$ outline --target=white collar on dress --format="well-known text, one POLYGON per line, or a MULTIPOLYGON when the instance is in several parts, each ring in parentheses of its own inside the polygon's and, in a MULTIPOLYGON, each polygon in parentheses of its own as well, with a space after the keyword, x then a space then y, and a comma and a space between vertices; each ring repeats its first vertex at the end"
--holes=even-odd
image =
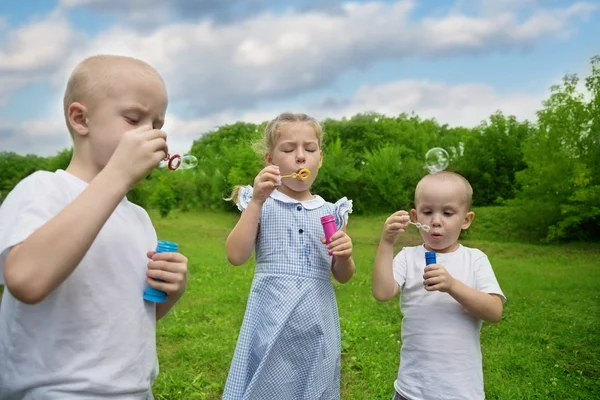
POLYGON ((310 210, 318 208, 325 204, 325 200, 316 194, 313 199, 301 201, 294 199, 283 193, 278 190, 274 190, 271 194, 270 197, 279 201, 286 203, 291 203, 295 204, 300 203, 305 208, 310 210))

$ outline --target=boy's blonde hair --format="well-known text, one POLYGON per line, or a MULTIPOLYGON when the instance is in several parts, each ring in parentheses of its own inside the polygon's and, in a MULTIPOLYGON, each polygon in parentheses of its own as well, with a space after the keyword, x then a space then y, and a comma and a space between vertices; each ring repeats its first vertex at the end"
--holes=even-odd
POLYGON ((421 183, 427 180, 438 179, 442 180, 451 179, 456 181, 461 185, 463 185, 465 192, 465 201, 464 203, 468 212, 471 209, 473 190, 471 185, 466 178, 459 174, 454 172, 448 171, 442 171, 435 174, 429 174, 423 177, 418 183, 416 187, 415 192, 414 203, 416 208, 418 203, 418 199, 419 187, 421 183))
POLYGON ((93 107, 98 104, 98 101, 110 96, 118 84, 118 79, 115 79, 115 73, 124 71, 145 74, 157 78, 164 84, 161 76, 152 66, 141 60, 131 57, 112 55, 96 55, 85 59, 77 65, 71 74, 66 87, 63 102, 64 115, 68 129, 72 137, 75 133, 69 121, 68 114, 68 109, 72 103, 77 102, 84 104, 88 109, 93 107))
MULTIPOLYGON (((285 112, 280 114, 269 122, 266 127, 262 139, 254 143, 252 146, 256 152, 262 156, 273 151, 280 135, 280 131, 282 127, 290 123, 306 123, 310 125, 315 132, 318 142, 319 148, 322 148, 324 133, 321 125, 315 118, 303 113, 297 113, 285 112)), ((236 202, 237 204, 239 191, 245 185, 236 185, 233 190, 231 196, 224 200, 236 202)))

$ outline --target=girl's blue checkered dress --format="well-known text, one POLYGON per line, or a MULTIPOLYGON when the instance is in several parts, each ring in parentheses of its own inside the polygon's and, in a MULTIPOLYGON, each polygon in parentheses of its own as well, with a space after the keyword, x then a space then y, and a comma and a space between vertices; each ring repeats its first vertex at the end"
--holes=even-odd
MULTIPOLYGON (((332 258, 320 240, 324 234, 319 218, 329 214, 334 214, 338 230, 347 223, 348 214, 352 212, 352 202, 344 198, 334 204, 326 202, 317 196, 312 200, 300 202, 275 190, 263 205, 255 247, 256 268, 244 319, 223 396, 224 400, 323 400, 340 399, 340 330, 336 299, 330 276, 332 258)), ((239 191, 238 209, 242 210, 246 208, 252 196, 252 186, 246 186, 239 191)))

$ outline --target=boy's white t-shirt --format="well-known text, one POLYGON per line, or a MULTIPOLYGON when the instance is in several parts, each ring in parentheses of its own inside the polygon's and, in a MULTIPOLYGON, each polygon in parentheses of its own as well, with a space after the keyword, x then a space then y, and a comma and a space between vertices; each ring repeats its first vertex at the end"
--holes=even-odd
MULTIPOLYGON (((39 304, 27 305, 15 299, 5 287, 0 308, 0 399, 142 399, 151 398, 151 385, 158 373, 155 339, 156 316, 154 304, 143 300, 148 259, 145 254, 156 247, 157 239, 155 231, 145 210, 131 203, 124 198, 111 215, 81 262, 71 275, 39 304)), ((21 242, 56 215, 71 202, 87 187, 86 183, 60 169, 54 173, 39 171, 22 180, 6 198, 0 209, 0 284, 4 284, 4 266, 9 249, 21 242)))
MULTIPOLYGON (((394 257, 393 266, 394 278, 402 291, 400 297, 400 307, 403 315, 402 324, 402 343, 398 376, 394 384, 396 391, 409 400, 445 399, 485 399, 484 391, 480 339, 481 320, 471 315, 449 294, 437 291, 431 292, 424 290, 423 277, 425 266, 425 249, 422 245, 414 247, 406 247, 394 257)), ((497 281, 487 256, 479 250, 460 245, 456 251, 449 253, 437 253, 436 263, 442 265, 452 276, 465 284, 482 292, 499 295, 504 303, 506 299, 497 281)))

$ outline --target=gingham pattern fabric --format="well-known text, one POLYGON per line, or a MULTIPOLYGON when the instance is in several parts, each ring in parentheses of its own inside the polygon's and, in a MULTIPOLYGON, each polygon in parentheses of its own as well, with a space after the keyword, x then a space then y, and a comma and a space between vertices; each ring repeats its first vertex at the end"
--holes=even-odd
MULTIPOLYGON (((319 240, 324 234, 319 218, 330 213, 334 215, 339 230, 347 221, 348 215, 352 210, 352 202, 344 198, 334 204, 323 201, 315 208, 294 200, 281 201, 281 194, 278 199, 270 196, 263 206, 255 249, 256 255, 256 268, 244 319, 223 396, 223 400, 339 400, 340 358, 340 330, 336 300, 330 276, 331 260, 326 248, 319 240)), ((251 198, 252 187, 243 187, 239 194, 238 208, 244 210, 251 198)))

